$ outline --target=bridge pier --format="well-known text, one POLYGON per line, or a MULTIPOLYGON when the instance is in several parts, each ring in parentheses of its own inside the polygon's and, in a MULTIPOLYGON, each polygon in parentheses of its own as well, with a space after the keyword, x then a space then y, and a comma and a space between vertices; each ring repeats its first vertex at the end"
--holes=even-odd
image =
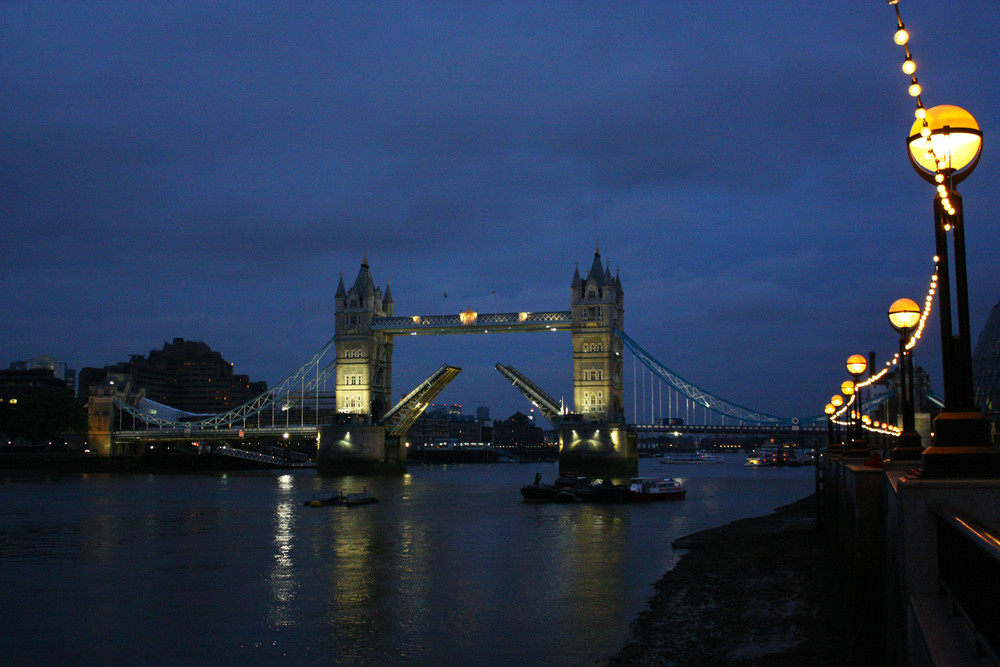
POLYGON ((366 474, 392 472, 403 472, 406 468, 406 454, 405 445, 397 438, 386 438, 386 429, 381 426, 358 423, 326 425, 320 427, 317 440, 317 475, 366 474))
POLYGON ((638 446, 636 433, 622 424, 578 421, 580 422, 564 422, 559 425, 559 467, 561 472, 576 472, 613 478, 631 477, 638 473, 638 446))
POLYGON ((107 393, 100 394, 92 393, 88 400, 88 448, 102 458, 109 458, 113 456, 111 428, 114 413, 113 396, 107 393))

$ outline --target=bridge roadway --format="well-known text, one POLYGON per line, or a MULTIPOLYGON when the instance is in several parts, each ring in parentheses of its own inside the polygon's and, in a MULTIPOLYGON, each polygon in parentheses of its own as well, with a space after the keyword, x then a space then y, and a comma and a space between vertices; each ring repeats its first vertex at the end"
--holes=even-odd
MULTIPOLYGON (((203 429, 181 428, 155 428, 136 431, 116 431, 113 436, 117 442, 153 442, 160 440, 192 439, 197 440, 274 438, 278 440, 293 439, 315 439, 319 425, 295 425, 247 428, 217 428, 203 429)), ((803 424, 753 425, 695 425, 689 424, 677 425, 645 424, 633 425, 638 434, 666 433, 744 435, 819 435, 827 433, 827 426, 823 424, 808 423, 803 424)))
POLYGON ((783 423, 785 424, 751 425, 695 425, 687 424, 679 425, 647 424, 633 425, 638 434, 658 433, 705 434, 743 435, 819 435, 827 433, 827 425, 814 423, 799 424, 783 423))
POLYGON ((154 442, 160 440, 195 439, 238 439, 273 438, 280 440, 291 439, 316 438, 319 427, 315 425, 287 425, 281 426, 242 428, 209 428, 203 429, 162 427, 133 431, 115 431, 113 435, 116 442, 154 442))

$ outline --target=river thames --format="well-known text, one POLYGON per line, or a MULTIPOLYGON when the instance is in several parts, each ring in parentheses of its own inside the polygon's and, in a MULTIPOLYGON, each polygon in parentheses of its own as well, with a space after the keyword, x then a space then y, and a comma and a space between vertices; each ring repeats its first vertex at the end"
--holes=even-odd
POLYGON ((761 515, 814 492, 813 468, 744 468, 745 456, 733 454, 722 464, 660 465, 658 459, 641 459, 640 473, 682 477, 689 490, 685 501, 636 505, 524 504, 518 490, 538 472, 554 477, 557 464, 411 465, 403 476, 322 478, 312 470, 169 475, 0 473, 0 571, 2 575, 0 653, 5 664, 97 664, 496 665, 506 664, 591 665, 616 653, 629 637, 629 624, 644 609, 654 584, 683 554, 671 548, 672 539, 742 518, 761 515), (364 489, 381 498, 378 504, 358 507, 305 507, 313 492, 364 489))

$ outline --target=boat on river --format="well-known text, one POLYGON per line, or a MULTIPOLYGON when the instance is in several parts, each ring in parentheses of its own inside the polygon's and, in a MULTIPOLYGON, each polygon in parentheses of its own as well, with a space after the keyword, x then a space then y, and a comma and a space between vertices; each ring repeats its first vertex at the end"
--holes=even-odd
POLYGON ((536 473, 534 481, 530 484, 522 484, 521 493, 524 502, 551 502, 566 503, 579 502, 591 499, 593 492, 593 486, 590 478, 586 475, 575 473, 566 473, 559 476, 551 483, 543 482, 541 473, 536 473))
POLYGON ((745 463, 745 466, 754 468, 761 467, 767 467, 776 465, 776 457, 774 453, 764 452, 759 453, 753 453, 748 456, 745 463))
POLYGON ((693 463, 723 463, 725 460, 721 454, 717 454, 697 451, 699 452, 690 452, 670 453, 664 454, 659 463, 666 464, 693 463))
POLYGON ((545 502, 554 503, 592 502, 597 503, 625 503, 632 501, 628 485, 615 485, 609 480, 598 481, 584 474, 576 473, 565 473, 560 475, 551 483, 544 482, 539 472, 532 483, 522 485, 521 494, 524 502, 539 503, 545 502))
POLYGON ((378 498, 373 496, 366 488, 361 492, 357 492, 345 494, 341 491, 321 493, 314 493, 311 500, 305 502, 305 506, 318 507, 329 505, 354 506, 371 504, 379 502, 378 498))
POLYGON ((671 478, 649 477, 635 477, 631 479, 629 490, 633 502, 642 502, 680 500, 686 498, 686 489, 681 481, 671 478))
POLYGON ((524 502, 572 503, 579 502, 604 503, 627 503, 666 499, 666 497, 647 498, 646 495, 657 495, 670 493, 670 499, 681 499, 687 491, 676 480, 652 477, 642 477, 632 478, 629 484, 614 484, 609 480, 598 481, 581 474, 562 474, 552 483, 543 482, 541 474, 537 474, 533 483, 522 485, 521 494, 524 502), (680 486, 680 497, 676 494, 680 486))

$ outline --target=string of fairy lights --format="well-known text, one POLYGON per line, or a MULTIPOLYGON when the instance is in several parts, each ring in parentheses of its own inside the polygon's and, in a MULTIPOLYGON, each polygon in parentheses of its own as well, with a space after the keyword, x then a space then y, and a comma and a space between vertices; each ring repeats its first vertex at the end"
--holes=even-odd
MULTIPOLYGON (((879 372, 871 375, 863 381, 853 384, 853 392, 848 400, 841 405, 831 416, 835 424, 848 425, 849 421, 836 421, 850 410, 858 395, 858 390, 863 389, 878 382, 894 367, 902 361, 898 350, 879 372)), ((931 311, 938 284, 937 257, 935 257, 935 270, 930 279, 919 321, 904 346, 905 350, 912 351, 921 338, 931 311)), ((865 424, 863 418, 863 427, 871 431, 888 435, 898 435, 900 431, 897 427, 875 421, 865 424)))
MULTIPOLYGON (((922 100, 922 88, 916 75, 917 67, 909 47, 910 36, 903 21, 899 6, 899 0, 887 0, 888 4, 894 8, 898 24, 893 39, 896 44, 903 47, 905 56, 902 66, 902 72, 910 77, 908 92, 916 101, 915 118, 921 122, 920 134, 924 139, 924 159, 935 163, 934 178, 942 206, 949 215, 955 215, 956 211, 950 199, 949 165, 944 157, 937 155, 931 135, 931 130, 926 119, 927 113, 922 100)), ((851 384, 852 390, 846 402, 839 394, 832 398, 827 410, 833 423, 844 426, 850 425, 849 419, 842 419, 845 414, 851 415, 854 410, 860 411, 861 405, 859 390, 876 383, 894 366, 901 362, 900 353, 896 353, 878 373, 870 375, 866 380, 851 384), (856 401, 859 407, 852 408, 856 401)), ((934 256, 935 270, 931 278, 919 320, 903 349, 911 352, 922 336, 938 285, 938 266, 939 258, 934 256)), ((862 428, 871 432, 897 437, 901 430, 896 426, 872 420, 866 414, 862 418, 862 428)), ((945 224, 945 231, 950 231, 950 225, 945 224)))
MULTIPOLYGON (((897 28, 893 38, 894 42, 904 48, 905 56, 902 66, 902 72, 910 77, 909 94, 916 102, 915 116, 921 123, 920 135, 924 138, 924 159, 935 163, 935 174, 934 179, 937 184, 937 189, 943 208, 951 215, 955 215, 956 212, 949 197, 951 188, 951 184, 947 176, 949 165, 946 158, 936 154, 930 128, 926 118, 927 112, 922 100, 922 88, 916 75, 917 66, 913 59, 909 46, 910 35, 905 27, 899 7, 899 0, 887 0, 888 4, 894 7, 897 21, 897 28)), ((946 225, 945 231, 950 231, 950 225, 946 225)))

